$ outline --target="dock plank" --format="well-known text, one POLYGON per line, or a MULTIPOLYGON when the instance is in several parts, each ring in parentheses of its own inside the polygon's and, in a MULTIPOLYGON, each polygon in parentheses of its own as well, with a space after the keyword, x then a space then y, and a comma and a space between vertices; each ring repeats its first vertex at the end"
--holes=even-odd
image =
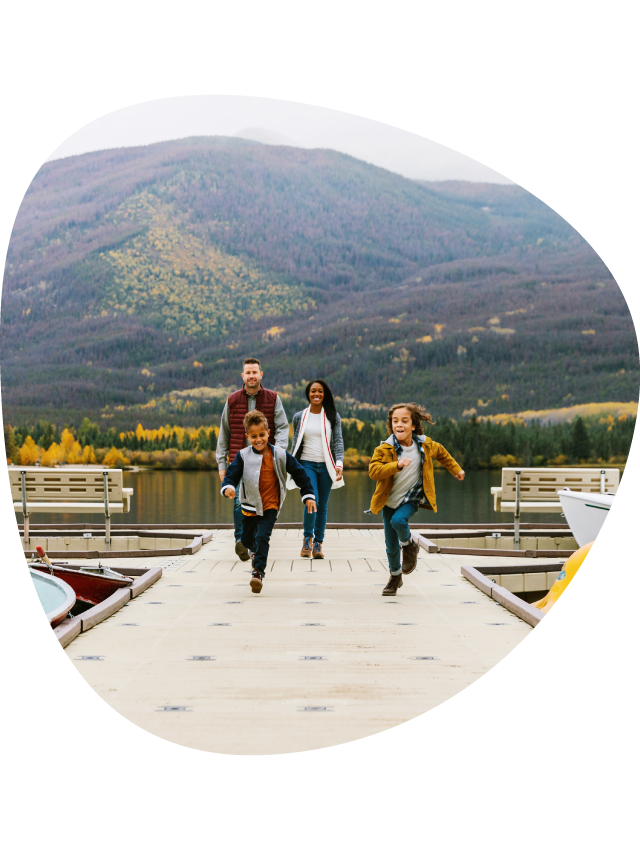
POLYGON ((233 531, 226 529, 214 538, 219 551, 173 558, 136 558, 147 567, 163 564, 164 576, 144 593, 91 630, 74 638, 65 650, 79 671, 109 704, 136 725, 178 744, 218 753, 284 753, 335 745, 388 729, 449 699, 494 666, 531 631, 530 627, 497 605, 460 575, 460 565, 512 563, 517 559, 461 556, 420 553, 418 565, 394 600, 380 596, 388 575, 382 532, 376 529, 328 529, 324 544, 325 560, 299 558, 300 534, 274 533, 264 589, 260 595, 252 594, 248 585, 250 564, 235 557, 233 531), (80 660, 93 655, 104 658, 100 665, 80 660), (171 705, 186 708, 178 713, 163 710, 171 705), (504 620, 502 629, 487 625, 504 620), (194 656, 212 659, 195 663, 194 656), (319 656, 323 662, 303 660, 319 656))

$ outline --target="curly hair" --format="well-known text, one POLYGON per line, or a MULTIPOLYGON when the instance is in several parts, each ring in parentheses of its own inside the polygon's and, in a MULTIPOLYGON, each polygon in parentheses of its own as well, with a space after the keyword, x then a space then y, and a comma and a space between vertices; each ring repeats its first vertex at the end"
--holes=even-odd
POLYGON ((430 414, 420 405, 411 401, 411 403, 398 403, 394 405, 389 409, 386 423, 387 431, 390 436, 393 432, 392 423, 392 417, 394 412, 402 408, 407 409, 411 415, 412 423, 415 427, 415 435, 423 435, 424 431, 422 425, 423 420, 429 424, 435 424, 430 414))
POLYGON ((248 412, 244 417, 243 422, 245 433, 248 434, 250 427, 262 425, 268 430, 268 421, 264 413, 256 409, 248 412))

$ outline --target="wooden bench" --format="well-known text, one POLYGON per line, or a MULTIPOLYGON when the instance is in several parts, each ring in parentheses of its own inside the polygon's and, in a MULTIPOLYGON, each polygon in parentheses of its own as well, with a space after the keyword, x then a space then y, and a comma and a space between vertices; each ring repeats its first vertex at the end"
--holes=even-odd
POLYGON ((69 468, 9 467, 9 475, 12 498, 15 512, 24 514, 24 546, 29 549, 29 516, 35 513, 103 513, 105 517, 105 534, 106 550, 110 551, 111 535, 111 514, 129 512, 133 488, 123 488, 122 470, 91 468, 69 468))
POLYGON ((494 498, 494 509, 498 512, 514 512, 514 548, 519 549, 520 537, 519 533, 520 515, 525 512, 553 513, 562 513, 562 507, 557 493, 561 488, 590 493, 615 493, 619 485, 620 473, 619 469, 551 468, 535 467, 537 468, 503 468, 501 487, 491 487, 491 493, 494 498))

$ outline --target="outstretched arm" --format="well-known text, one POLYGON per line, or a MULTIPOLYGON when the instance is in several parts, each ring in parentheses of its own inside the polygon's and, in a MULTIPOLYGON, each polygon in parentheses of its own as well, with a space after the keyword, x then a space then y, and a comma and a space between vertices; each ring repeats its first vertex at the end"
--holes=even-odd
POLYGON ((432 445, 431 456, 437 460, 453 475, 460 480, 464 479, 465 473, 449 452, 439 443, 433 442, 432 445))
POLYGON ((232 463, 226 471, 222 485, 221 491, 222 495, 232 499, 235 496, 236 490, 243 476, 244 466, 242 455, 239 452, 232 463))

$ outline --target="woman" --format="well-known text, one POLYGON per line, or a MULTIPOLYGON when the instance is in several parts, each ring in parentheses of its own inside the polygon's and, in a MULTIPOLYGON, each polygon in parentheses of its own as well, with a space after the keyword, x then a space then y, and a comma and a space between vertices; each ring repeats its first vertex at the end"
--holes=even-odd
MULTIPOLYGON (((311 558, 324 558, 322 547, 327 518, 328 504, 331 489, 344 486, 343 473, 343 442, 340 417, 336 410, 332 392, 324 380, 314 380, 307 385, 305 393, 310 404, 305 410, 297 412, 293 418, 293 443, 292 453, 305 469, 311 481, 316 499, 317 513, 310 513, 304 507, 303 522, 304 541, 300 557, 311 558)), ((288 490, 297 486, 289 477, 287 483, 288 490)))

